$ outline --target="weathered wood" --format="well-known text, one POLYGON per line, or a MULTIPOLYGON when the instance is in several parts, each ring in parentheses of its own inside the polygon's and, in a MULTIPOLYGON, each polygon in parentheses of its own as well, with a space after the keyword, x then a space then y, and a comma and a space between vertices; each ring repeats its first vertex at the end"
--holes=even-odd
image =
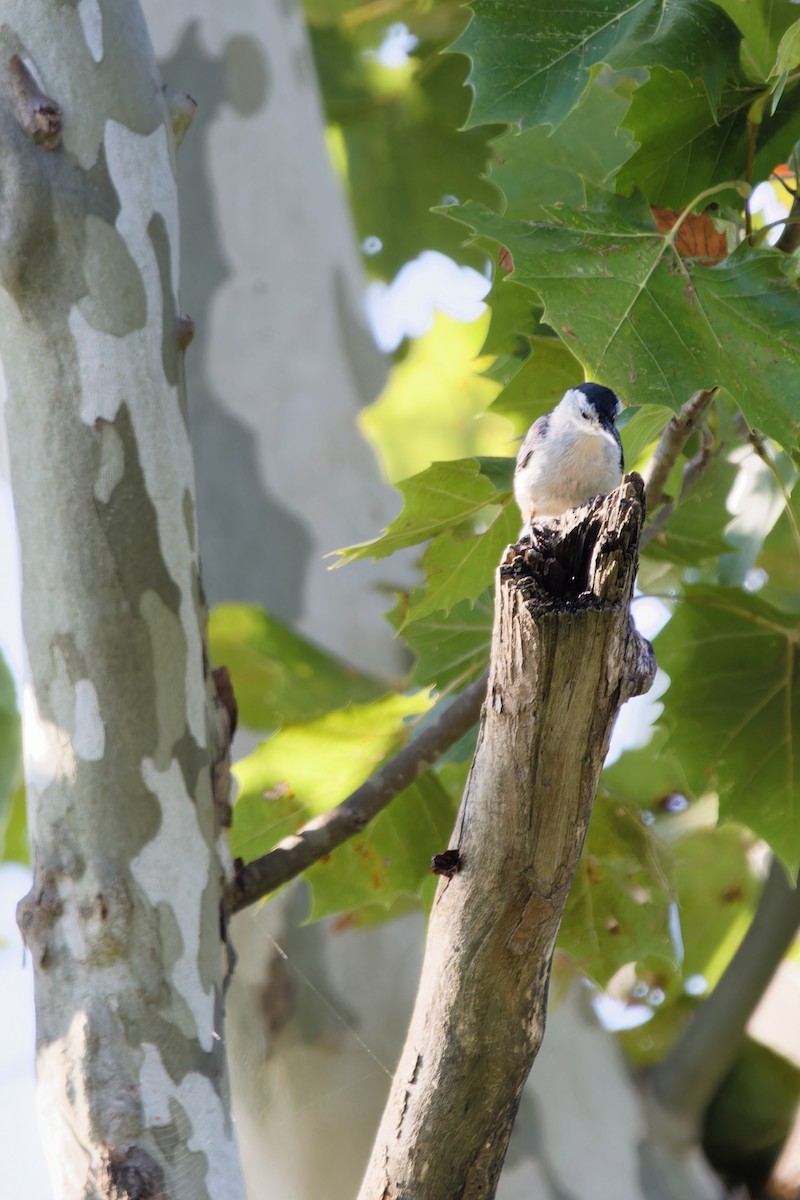
POLYGON ((651 647, 633 628, 630 609, 644 509, 642 480, 633 474, 610 496, 597 499, 536 532, 536 547, 523 543, 509 548, 498 573, 490 676, 475 756, 450 847, 459 854, 460 871, 440 882, 433 910, 415 1011, 360 1194, 360 1200, 476 1200, 494 1195, 522 1089, 543 1037, 552 954, 564 907, 584 841, 599 776, 616 713, 625 699, 649 689, 656 668, 651 647))

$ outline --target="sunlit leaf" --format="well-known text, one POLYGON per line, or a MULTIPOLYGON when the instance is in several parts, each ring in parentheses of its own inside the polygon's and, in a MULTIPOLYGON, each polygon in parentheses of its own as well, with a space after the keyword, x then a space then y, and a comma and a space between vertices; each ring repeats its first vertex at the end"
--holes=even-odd
POLYGON ((800 771, 796 749, 800 732, 800 673, 797 661, 800 618, 783 613, 752 595, 732 589, 701 587, 690 589, 655 644, 659 662, 672 681, 664 699, 664 721, 670 733, 669 748, 677 754, 695 791, 715 783, 719 793, 720 819, 742 822, 766 840, 790 868, 800 863, 800 771))
POLYGON ((677 966, 668 926, 670 856, 666 848, 644 823, 639 809, 616 798, 602 795, 597 798, 584 850, 567 904, 558 942, 559 948, 574 958, 591 978, 603 986, 622 965, 652 956, 663 960, 665 970, 675 970, 677 966))
MULTIPOLYGON (((499 203, 499 193, 486 179, 490 140, 499 130, 488 128, 460 133, 469 108, 470 95, 465 83, 467 64, 461 56, 426 54, 423 63, 413 58, 400 67, 387 67, 365 49, 363 26, 342 21, 337 25, 311 26, 312 42, 330 124, 337 130, 341 152, 334 157, 344 172, 359 237, 374 247, 367 259, 371 272, 389 279, 408 261, 427 249, 435 249, 480 267, 481 257, 462 249, 454 228, 430 210, 452 197, 478 199, 490 205, 499 203)), ((446 26, 441 32, 449 40, 446 26)))
MULTIPOLYGON (((410 738, 409 718, 424 713, 431 703, 424 692, 411 696, 391 695, 368 705, 353 705, 306 723, 282 730, 234 768, 241 792, 235 804, 231 841, 233 852, 247 860, 266 853, 280 839, 343 800, 410 738)), ((305 873, 312 889, 313 917, 354 910, 367 903, 389 908, 399 895, 417 896, 430 875, 430 856, 447 847, 457 802, 430 772, 401 793, 363 832, 305 873)))
MULTIPOLYGON (((447 614, 435 612, 426 617, 406 623, 403 629, 403 639, 417 657, 410 681, 419 686, 433 685, 441 690, 454 684, 464 686, 480 675, 487 665, 493 618, 493 589, 489 589, 473 603, 462 601, 447 614)), ((404 623, 406 608, 403 603, 393 619, 399 625, 404 623)))
POLYGON ((481 512, 488 505, 498 502, 498 494, 490 479, 483 474, 479 462, 473 458, 447 462, 433 463, 428 469, 398 484, 404 503, 402 512, 378 539, 342 550, 339 565, 363 557, 382 558, 402 548, 417 544, 449 530, 481 512))
POLYGON ((209 616, 209 637, 213 664, 226 666, 230 672, 241 721, 255 729, 271 729, 283 724, 306 721, 345 704, 373 699, 385 693, 385 684, 342 663, 257 606, 228 604, 216 607, 209 616))
POLYGON ((431 331, 411 343, 407 355, 393 367, 383 394, 359 414, 359 425, 377 452, 385 477, 392 482, 406 478, 428 467, 434 461, 446 461, 472 454, 510 453, 508 425, 495 416, 481 417, 498 392, 498 386, 483 375, 491 359, 481 354, 489 323, 489 313, 468 324, 437 314, 431 331))
POLYGON ((30 860, 29 843, 27 825, 25 786, 20 782, 11 795, 5 807, 0 810, 0 860, 7 860, 28 864, 30 860))
POLYGON ((305 874, 312 891, 312 919, 319 919, 335 912, 345 912, 375 903, 388 908, 402 895, 419 896, 431 879, 431 858, 448 847, 458 804, 432 772, 427 772, 395 799, 392 803, 366 830, 364 835, 350 840, 332 855, 328 861, 316 864, 305 874))
POLYGON ((5 857, 27 861, 24 792, 20 785, 21 773, 21 728, 13 678, 4 660, 0 656, 0 852, 0 858, 5 857))
POLYGON ((409 623, 440 611, 447 613, 463 600, 476 600, 492 582, 502 554, 508 544, 518 539, 522 520, 514 500, 507 498, 486 531, 462 538, 448 532, 435 539, 423 555, 423 565, 426 575, 425 589, 416 589, 411 595, 407 615, 409 623))

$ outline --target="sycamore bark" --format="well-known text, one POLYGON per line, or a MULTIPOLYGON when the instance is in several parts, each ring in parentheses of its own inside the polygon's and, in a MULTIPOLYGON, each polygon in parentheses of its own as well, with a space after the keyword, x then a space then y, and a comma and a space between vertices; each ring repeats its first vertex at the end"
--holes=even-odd
POLYGON ((629 611, 643 514, 643 489, 639 476, 629 476, 615 493, 573 511, 538 536, 538 548, 511 547, 498 574, 490 676, 477 747, 451 846, 453 875, 441 881, 434 904, 414 1014, 361 1191, 360 1200, 481 1200, 494 1195, 522 1089, 543 1036, 551 961, 560 921, 583 843, 614 719, 624 700, 649 688, 655 668, 652 650, 633 627, 629 611))
POLYGON ((207 704, 192 462, 182 381, 174 150, 191 106, 162 88, 139 7, 130 0, 6 0, 0 3, 0 144, 4 178, 0 204, 0 354, 7 388, 6 421, 21 553, 23 627, 27 658, 23 735, 35 884, 18 913, 35 969, 38 1097, 58 1197, 169 1197, 173 1200, 237 1200, 242 1194, 221 1036, 220 827, 225 805, 215 805, 209 757, 219 753, 218 706, 207 704))

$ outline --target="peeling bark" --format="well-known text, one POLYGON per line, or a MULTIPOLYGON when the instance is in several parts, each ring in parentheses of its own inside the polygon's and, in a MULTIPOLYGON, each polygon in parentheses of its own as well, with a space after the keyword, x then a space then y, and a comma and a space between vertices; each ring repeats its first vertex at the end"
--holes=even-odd
POLYGON ((537 549, 522 544, 509 549, 498 575, 490 676, 476 752, 453 837, 460 870, 441 880, 434 905, 415 1010, 359 1200, 483 1200, 494 1195, 522 1089, 542 1039, 552 954, 566 899, 580 855, 614 719, 622 701, 649 688, 656 668, 651 648, 634 630, 629 612, 644 510, 642 481, 629 475, 615 493, 595 500, 537 532, 537 549))
POLYGON ((185 413, 177 302, 177 232, 173 124, 138 6, 126 0, 100 0, 91 7, 28 0, 5 6, 0 35, 0 146, 4 184, 0 198, 0 354, 7 384, 6 419, 21 552, 23 629, 27 658, 24 715, 25 767, 35 884, 19 907, 19 924, 34 960, 39 1100, 56 1195, 68 1200, 168 1197, 172 1200, 239 1200, 242 1194, 221 1032, 222 999, 219 909, 223 870, 217 843, 227 801, 225 716, 205 678, 192 459, 185 413), (211 757, 221 802, 212 792, 211 757))

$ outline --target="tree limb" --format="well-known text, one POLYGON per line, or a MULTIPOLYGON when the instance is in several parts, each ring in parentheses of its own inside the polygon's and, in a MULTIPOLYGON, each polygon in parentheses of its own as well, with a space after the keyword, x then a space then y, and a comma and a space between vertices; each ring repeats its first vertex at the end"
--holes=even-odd
POLYGON ((795 196, 791 209, 782 233, 776 244, 776 248, 791 255, 800 245, 800 198, 795 196))
POLYGON ((494 1195, 522 1088, 542 1039, 552 954, 561 918, 582 847, 613 722, 622 701, 649 688, 656 667, 651 648, 634 629, 629 612, 644 512, 642 480, 633 474, 611 495, 597 498, 537 531, 537 550, 523 544, 509 547, 498 575, 489 684, 474 758, 451 844, 458 855, 459 873, 440 881, 433 908, 415 1010, 359 1200, 390 1200, 424 1196, 426 1200, 486 1200, 494 1195))
POLYGON ((664 430, 651 460, 643 474, 645 485, 648 511, 651 515, 664 499, 664 489, 670 473, 682 450, 695 428, 700 417, 719 389, 715 388, 698 390, 676 415, 671 418, 664 430))
POLYGON ((749 929, 718 983, 706 1000, 699 1006, 677 1041, 653 1072, 652 1085, 656 1105, 670 1115, 673 1132, 678 1132, 687 1142, 699 1140, 702 1117, 717 1088, 733 1065, 741 1047, 747 1022, 758 1004, 769 981, 788 950, 800 925, 800 889, 791 886, 782 863, 774 860, 749 929))
POLYGON ((486 691, 488 671, 470 685, 413 740, 340 804, 308 823, 260 858, 239 868, 227 898, 228 911, 233 914, 271 893, 358 833, 403 790, 436 761, 476 723, 486 691))

